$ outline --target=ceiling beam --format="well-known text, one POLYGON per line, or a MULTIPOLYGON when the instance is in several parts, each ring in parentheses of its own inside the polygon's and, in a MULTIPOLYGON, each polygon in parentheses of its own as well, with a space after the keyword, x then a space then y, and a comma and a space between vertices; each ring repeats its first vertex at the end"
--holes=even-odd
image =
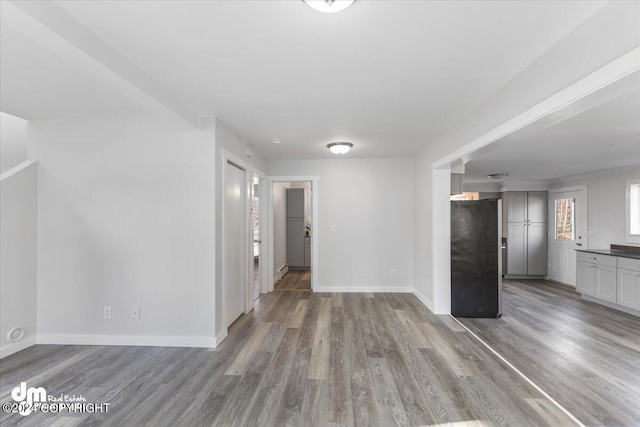
POLYGON ((447 168, 466 163, 496 147, 494 144, 504 144, 518 140, 559 123, 583 112, 630 92, 640 89, 640 46, 630 51, 541 102, 479 137, 431 165, 433 169, 447 168))
POLYGON ((173 114, 197 129, 201 129, 201 117, 178 100, 130 62, 84 25, 52 2, 40 1, 2 1, 1 22, 10 26, 49 50, 91 75, 153 111, 173 114))

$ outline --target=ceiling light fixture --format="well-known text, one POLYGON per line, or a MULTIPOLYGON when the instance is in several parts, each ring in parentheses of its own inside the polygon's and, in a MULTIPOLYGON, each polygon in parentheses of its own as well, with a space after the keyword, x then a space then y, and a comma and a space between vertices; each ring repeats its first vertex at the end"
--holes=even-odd
POLYGON ((487 178, 494 179, 501 179, 506 177, 509 175, 506 173, 493 173, 495 174, 491 174, 487 175, 487 178))
POLYGON ((272 141, 275 144, 281 144, 283 142, 281 138, 273 138, 272 141))
POLYGON ((338 12, 345 9, 355 2, 355 0, 302 0, 312 8, 318 11, 326 13, 331 13, 338 12))
POLYGON ((350 151, 350 150, 353 146, 353 144, 348 142, 335 142, 327 145, 327 147, 332 153, 340 155, 345 154, 350 151))

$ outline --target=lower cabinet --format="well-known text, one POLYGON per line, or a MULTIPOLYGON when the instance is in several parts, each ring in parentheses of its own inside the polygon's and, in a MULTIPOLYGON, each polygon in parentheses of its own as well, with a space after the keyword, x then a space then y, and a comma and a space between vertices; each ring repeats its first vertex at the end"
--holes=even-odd
POLYGON ((636 270, 635 269, 619 268, 617 276, 617 303, 623 306, 640 311, 640 269, 636 270))
POLYGON ((577 257, 577 272, 576 289, 583 294, 607 301, 616 303, 617 295, 617 289, 616 284, 617 280, 616 273, 618 261, 617 257, 613 256, 594 254, 590 253, 578 252, 577 257))
POLYGON ((616 303, 617 299, 617 288, 616 284, 617 280, 616 275, 616 268, 614 267, 600 265, 596 265, 594 269, 595 273, 595 297, 610 302, 616 303))
POLYGON ((579 261, 577 264, 577 270, 576 287, 577 291, 585 295, 594 296, 595 292, 595 275, 594 269, 595 265, 590 263, 582 262, 579 261))
POLYGON ((613 303, 617 305, 635 310, 640 310, 640 260, 636 259, 595 254, 582 252, 577 253, 577 271, 576 290, 582 294, 613 303))
POLYGON ((582 262, 578 262, 577 267, 577 289, 580 293, 615 303, 617 298, 616 289, 616 268, 604 265, 582 262))

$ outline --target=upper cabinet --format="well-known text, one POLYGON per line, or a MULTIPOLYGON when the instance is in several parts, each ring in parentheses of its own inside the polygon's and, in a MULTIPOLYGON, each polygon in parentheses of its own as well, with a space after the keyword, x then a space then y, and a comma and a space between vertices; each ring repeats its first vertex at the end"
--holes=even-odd
POLYGON ((527 219, 527 192, 522 192, 508 192, 508 222, 512 223, 525 222, 527 219))
POLYGON ((514 223, 535 222, 547 222, 547 203, 548 197, 547 192, 541 191, 530 192, 520 191, 508 193, 508 222, 514 223))
POLYGON ((547 220, 547 192, 539 191, 532 192, 519 191, 506 193, 507 205, 507 230, 508 234, 507 245, 507 274, 515 276, 545 276, 547 272, 548 233, 547 220))
POLYGON ((548 220, 548 195, 546 191, 539 191, 537 192, 527 192, 527 218, 530 222, 535 223, 546 223, 548 220))
POLYGON ((287 218, 305 218, 305 190, 302 188, 297 188, 295 189, 287 189, 287 218))

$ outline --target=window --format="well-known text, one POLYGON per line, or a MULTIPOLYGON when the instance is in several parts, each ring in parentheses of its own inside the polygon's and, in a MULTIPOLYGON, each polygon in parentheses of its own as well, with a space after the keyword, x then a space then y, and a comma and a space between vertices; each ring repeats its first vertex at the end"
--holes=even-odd
POLYGON ((575 240, 575 217, 574 213, 575 203, 575 199, 571 198, 567 198, 563 199, 559 199, 555 200, 555 239, 560 240, 572 241, 575 240))
POLYGON ((640 243, 640 180, 635 180, 633 181, 627 181, 626 186, 626 239, 628 243, 640 243))

